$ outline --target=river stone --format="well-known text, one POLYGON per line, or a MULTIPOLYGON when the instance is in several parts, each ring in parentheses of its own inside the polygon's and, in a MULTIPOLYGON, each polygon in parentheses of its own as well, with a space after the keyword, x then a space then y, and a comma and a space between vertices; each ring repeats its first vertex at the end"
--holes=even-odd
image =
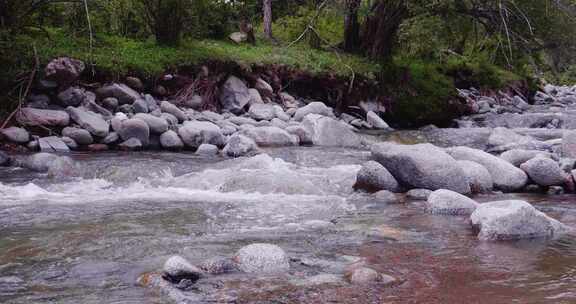
POLYGON ((26 143, 30 141, 30 135, 25 129, 16 127, 8 127, 10 128, 0 129, 0 134, 10 141, 15 143, 22 144, 26 143))
POLYGON ((311 114, 315 114, 323 116, 332 117, 334 117, 333 109, 325 105, 324 103, 320 102, 313 102, 311 103, 298 109, 294 115, 294 119, 297 121, 302 121, 307 115, 311 114))
POLYGON ((506 201, 499 201, 481 204, 478 207, 470 217, 473 228, 479 232, 478 237, 481 240, 491 241, 510 240, 537 238, 550 238, 555 237, 567 231, 568 228, 556 220, 539 211, 527 202, 516 200, 510 200, 506 201))
POLYGON ((184 148, 184 144, 177 133, 173 130, 169 130, 165 132, 160 136, 160 143, 163 148, 173 150, 178 150, 184 148))
POLYGON ((108 135, 110 126, 100 115, 90 111, 87 111, 81 108, 68 107, 66 110, 69 114, 72 119, 82 128, 87 130, 93 135, 99 137, 104 137, 108 135))
POLYGON ((135 115, 131 118, 135 119, 139 119, 145 122, 149 127, 151 133, 156 134, 161 134, 167 131, 169 127, 168 123, 165 119, 151 115, 151 114, 140 113, 135 115))
POLYGON ((135 151, 140 150, 143 148, 143 144, 142 143, 138 138, 133 137, 119 144, 118 147, 123 150, 130 151, 135 151))
POLYGON ((18 123, 24 126, 35 126, 58 127, 63 127, 67 126, 70 122, 70 118, 69 114, 64 111, 58 110, 49 110, 29 108, 22 108, 15 117, 18 123))
POLYGON ((491 146, 502 146, 510 144, 523 144, 534 141, 532 138, 525 136, 519 134, 507 128, 500 127, 493 129, 493 130, 488 140, 488 144, 491 146))
POLYGON ((167 101, 162 101, 160 105, 161 111, 167 113, 171 114, 177 118, 179 122, 183 122, 187 120, 188 119, 186 114, 180 109, 175 105, 167 101))
POLYGON ((73 160, 71 158, 48 153, 37 153, 32 155, 25 159, 23 163, 23 167, 38 172, 47 173, 52 176, 58 176, 69 175, 74 171, 75 167, 73 160))
POLYGON ((457 161, 458 166, 463 170, 471 189, 473 193, 483 193, 491 191, 493 188, 494 183, 491 175, 489 171, 483 166, 475 162, 471 161, 457 161))
POLYGON ((237 265, 232 259, 228 258, 214 257, 216 258, 211 258, 202 262, 199 266, 202 271, 206 273, 214 275, 230 273, 238 271, 237 265))
POLYGON ((377 144, 372 146, 372 157, 378 162, 388 169, 400 184, 408 188, 422 188, 432 190, 445 189, 454 191, 460 193, 470 193, 471 190, 463 171, 452 157, 447 154, 441 149, 430 144, 406 145, 402 145, 387 143, 377 144))
POLYGON ((187 121, 178 129, 178 133, 186 146, 196 149, 202 144, 211 144, 216 146, 221 147, 225 145, 225 139, 219 127, 213 123, 205 121, 187 121))
POLYGON ((310 133, 313 145, 321 146, 344 147, 352 147, 357 148, 361 146, 362 142, 359 136, 352 131, 346 124, 329 117, 313 114, 308 114, 302 123, 302 126, 306 128, 310 133))
POLYGON ((261 96, 267 97, 271 97, 274 95, 274 91, 272 87, 269 83, 264 80, 260 78, 259 77, 256 81, 254 88, 261 94, 261 96))
POLYGON ((358 173, 354 189, 359 190, 364 190, 370 192, 376 192, 382 190, 387 190, 397 192, 400 190, 400 186, 392 174, 383 166, 379 163, 375 161, 369 161, 362 166, 358 173))
POLYGON ((576 166, 576 159, 568 158, 561 158, 559 161, 559 165, 562 171, 563 171, 567 173, 571 173, 571 172, 576 166))
POLYGON ((109 98, 104 98, 102 101, 102 105, 107 109, 111 111, 115 111, 118 108, 119 104, 118 99, 117 99, 113 97, 107 97, 109 98))
POLYGON ((526 184, 528 180, 528 177, 525 172, 506 161, 502 159, 482 151, 466 147, 455 147, 447 149, 447 152, 454 158, 458 160, 466 160, 473 161, 482 165, 489 171, 493 179, 495 187, 503 191, 511 192, 522 189, 526 184))
POLYGON ((478 204, 473 200, 461 194, 448 190, 440 189, 432 192, 428 198, 426 206, 427 206, 427 212, 432 214, 451 215, 470 215, 477 208, 478 204))
POLYGON ((85 68, 85 65, 82 61, 67 57, 60 57, 55 59, 54 59, 47 64, 45 68, 45 73, 46 79, 57 82, 59 86, 66 86, 73 83, 78 79, 85 68))
POLYGON ((289 260, 283 249, 276 245, 270 244, 259 243, 253 244, 241 248, 236 254, 233 259, 237 264, 240 270, 247 273, 286 273, 290 268, 289 260))
POLYGON ((75 87, 71 87, 61 92, 57 95, 57 97, 60 102, 64 107, 73 106, 79 106, 86 98, 87 100, 86 91, 80 88, 75 87))
POLYGON ((250 96, 249 106, 250 105, 259 104, 263 104, 264 102, 258 90, 251 88, 249 89, 248 89, 250 96))
POLYGON ((94 140, 91 134, 86 130, 74 127, 67 127, 62 130, 62 136, 68 137, 74 140, 77 144, 82 145, 88 145, 93 144, 94 140))
POLYGON ((247 129, 241 131, 241 134, 254 140, 258 146, 273 147, 287 146, 291 146, 298 145, 299 142, 297 137, 289 133, 282 129, 275 127, 256 127, 247 129))
POLYGON ((356 285, 360 285, 374 283, 378 282, 380 279, 380 274, 376 271, 370 268, 364 267, 360 267, 354 269, 350 271, 345 275, 350 283, 356 285))
POLYGON ((223 150, 224 154, 230 157, 237 157, 244 156, 256 150, 257 150, 257 144, 250 138, 237 133, 231 136, 223 150))
POLYGON ((552 160, 548 158, 540 157, 536 157, 522 164, 520 168, 526 172, 532 181, 539 185, 544 186, 551 186, 560 185, 564 184, 566 177, 565 179, 564 173, 556 161, 552 160))
POLYGON ((232 113, 237 114, 241 113, 243 109, 251 100, 251 96, 248 88, 242 80, 232 75, 231 75, 224 84, 221 88, 221 92, 219 97, 220 103, 223 109, 232 113))
POLYGON ((202 96, 195 94, 189 99, 188 99, 183 102, 182 106, 185 107, 193 109, 198 110, 202 107, 203 103, 203 99, 202 96))
POLYGON ((308 129, 300 125, 291 125, 293 126, 288 126, 284 129, 289 133, 295 135, 299 138, 299 141, 301 145, 312 145, 313 143, 312 135, 308 129))
POLYGON ((212 156, 218 154, 218 150, 219 151, 217 146, 209 144, 203 144, 199 146, 196 152, 196 154, 201 155, 212 156))
POLYGON ((538 156, 552 158, 552 153, 536 150, 532 150, 514 149, 505 152, 500 155, 500 159, 501 158, 512 164, 517 167, 529 160, 538 156))
POLYGON ((562 139, 562 156, 565 157, 572 158, 576 158, 576 131, 572 130, 568 131, 568 130, 564 132, 562 139))
POLYGON ((114 83, 109 85, 108 85, 98 89, 95 91, 100 99, 104 99, 109 97, 113 97, 117 99, 120 105, 129 104, 133 104, 135 100, 140 99, 141 95, 137 92, 125 84, 114 83))
POLYGON ((389 125, 382 119, 379 115, 372 111, 367 112, 367 121, 373 128, 378 129, 390 129, 389 125))
POLYGON ((239 126, 244 125, 251 125, 255 126, 259 123, 253 119, 246 117, 237 116, 233 116, 228 119, 228 122, 232 123, 239 126))
POLYGON ((138 119, 127 119, 122 122, 120 129, 118 132, 122 140, 126 141, 132 138, 137 138, 141 145, 147 146, 149 143, 150 134, 150 130, 148 124, 142 120, 138 119))
POLYGON ((53 136, 49 136, 51 137, 45 137, 41 138, 38 140, 40 148, 40 151, 45 152, 69 152, 70 150, 66 144, 59 137, 53 136))
POLYGON ((109 145, 114 144, 120 140, 120 137, 118 133, 116 132, 110 132, 101 142, 106 145, 109 145))
POLYGON ((427 200, 430 195, 431 195, 433 191, 426 189, 412 189, 406 193, 406 197, 409 199, 415 200, 419 200, 424 201, 422 200, 427 200))
POLYGON ((132 106, 134 113, 148 113, 149 111, 147 102, 143 99, 136 99, 132 105, 132 106))
POLYGON ((271 120, 276 117, 276 112, 273 106, 269 104, 257 103, 251 105, 249 110, 248 113, 250 117, 256 120, 271 120))
POLYGON ((109 120, 113 117, 113 113, 107 109, 99 105, 95 102, 91 100, 86 100, 82 103, 82 107, 87 110, 102 115, 102 116, 105 120, 109 120))
POLYGON ((164 278, 174 283, 178 283, 182 280, 187 279, 191 280, 194 282, 198 280, 202 275, 202 270, 188 262, 187 260, 180 256, 171 256, 165 263, 163 269, 164 278))
POLYGON ((288 127, 288 123, 277 118, 273 118, 271 121, 271 126, 276 127, 283 129, 286 129, 288 127))
POLYGON ((280 100, 282 101, 282 105, 289 111, 293 111, 295 113, 298 109, 299 104, 300 104, 294 97, 289 94, 285 92, 280 92, 282 93, 279 93, 280 100))
POLYGON ((9 156, 4 152, 0 150, 0 166, 9 166, 11 164, 11 160, 10 156, 9 156))
POLYGON ((77 150, 79 147, 78 143, 73 139, 69 137, 61 137, 61 140, 67 145, 69 149, 73 150, 77 150))
POLYGON ((388 204, 393 204, 400 203, 401 201, 396 194, 390 191, 386 190, 382 190, 373 194, 373 199, 379 203, 388 204))

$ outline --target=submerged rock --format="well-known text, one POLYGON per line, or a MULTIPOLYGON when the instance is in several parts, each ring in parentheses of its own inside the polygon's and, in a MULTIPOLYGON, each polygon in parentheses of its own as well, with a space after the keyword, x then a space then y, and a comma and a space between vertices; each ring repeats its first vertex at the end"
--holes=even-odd
POLYGON ((536 238, 551 238, 556 237, 568 231, 570 229, 556 220, 539 211, 527 202, 516 200, 511 200, 507 201, 500 201, 481 204, 474 212, 471 216, 471 223, 474 228, 479 231, 478 238, 481 240, 496 241, 503 240, 512 240, 536 238))
POLYGON ((525 186, 528 180, 528 177, 525 172, 506 161, 502 159, 482 151, 466 147, 455 147, 447 149, 447 152, 453 157, 458 160, 464 160, 473 161, 482 165, 489 171, 493 179, 495 186, 500 190, 509 192, 521 189, 525 186))
POLYGON ((165 263, 163 269, 164 278, 171 282, 176 284, 185 279, 190 280, 194 282, 198 280, 202 275, 201 269, 191 264, 187 260, 180 256, 171 256, 165 263))
POLYGON ((289 260, 283 249, 276 245, 270 244, 259 243, 253 244, 244 247, 239 250, 234 257, 234 260, 237 264, 240 270, 247 273, 280 273, 287 272, 290 268, 289 260))
POLYGON ((406 197, 409 199, 416 200, 427 200, 430 195, 431 195, 433 191, 426 189, 412 189, 406 193, 406 197))
POLYGON ((376 144, 372 146, 372 155, 374 159, 388 169, 401 185, 410 188, 422 188, 431 190, 446 189, 461 193, 470 193, 471 191, 465 175, 454 159, 439 148, 430 144, 406 145, 401 145, 386 143, 376 144))
POLYGON ((61 171, 63 174, 71 172, 74 170, 74 162, 70 158, 48 153, 37 153, 30 156, 24 160, 22 164, 25 168, 38 172, 48 172, 57 173, 57 171, 61 171))
POLYGON ((383 166, 379 163, 374 161, 369 161, 363 165, 358 173, 354 189, 359 190, 364 190, 370 192, 376 192, 382 190, 387 190, 397 192, 400 190, 400 186, 392 174, 383 166))
POLYGON ((373 194, 373 198, 379 203, 388 204, 393 204, 400 203, 400 200, 395 193, 392 192, 387 190, 383 190, 377 192, 373 194))
POLYGON ((442 189, 434 191, 428 198, 427 203, 427 211, 433 214, 450 215, 469 215, 477 208, 478 204, 473 200, 465 196, 455 192, 447 190, 442 189))
POLYGON ((200 264, 200 268, 203 272, 215 275, 222 274, 230 273, 238 271, 238 266, 232 259, 228 258, 212 258, 205 261, 200 264))

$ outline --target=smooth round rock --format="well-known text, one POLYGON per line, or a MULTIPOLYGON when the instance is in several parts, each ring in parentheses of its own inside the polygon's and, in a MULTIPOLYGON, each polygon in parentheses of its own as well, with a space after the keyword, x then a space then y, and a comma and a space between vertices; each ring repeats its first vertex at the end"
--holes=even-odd
POLYGON ((259 243, 246 246, 240 249, 235 255, 234 260, 237 263, 240 270, 247 273, 279 273, 288 271, 290 267, 289 260, 283 249, 276 245, 270 244, 259 243))

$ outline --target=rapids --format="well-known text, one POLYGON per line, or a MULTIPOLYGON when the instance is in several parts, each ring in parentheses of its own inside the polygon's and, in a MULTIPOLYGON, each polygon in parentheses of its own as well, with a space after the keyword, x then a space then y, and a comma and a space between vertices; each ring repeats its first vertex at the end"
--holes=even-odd
MULTIPOLYGON (((571 235, 554 241, 540 240, 506 243, 487 243, 476 240, 466 218, 436 216, 425 213, 421 202, 393 205, 378 204, 371 196, 352 192, 352 187, 361 164, 370 158, 369 151, 338 148, 296 148, 265 149, 264 154, 248 158, 228 159, 179 153, 127 153, 71 154, 79 167, 73 176, 55 177, 15 168, 0 168, 0 303, 171 303, 170 299, 136 284, 137 277, 143 273, 160 270, 167 257, 178 253, 195 264, 216 256, 229 256, 247 243, 264 242, 280 245, 291 257, 292 271, 271 278, 237 273, 200 280, 194 291, 196 302, 281 303, 481 303, 490 297, 490 303, 576 303, 576 239, 571 235), (341 276, 346 266, 360 259, 365 259, 370 267, 400 279, 401 283, 391 287, 372 285, 357 287, 344 283, 314 284, 317 275, 334 274, 341 276)), ((479 201, 519 197, 536 205, 539 209, 569 225, 576 226, 576 200, 572 195, 558 196, 501 194, 475 197, 479 201)))

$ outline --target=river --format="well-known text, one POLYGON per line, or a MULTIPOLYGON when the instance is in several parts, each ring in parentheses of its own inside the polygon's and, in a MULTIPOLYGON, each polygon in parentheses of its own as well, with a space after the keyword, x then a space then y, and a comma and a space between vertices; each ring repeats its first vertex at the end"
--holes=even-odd
MULTIPOLYGON (((169 299, 135 283, 140 274, 160 270, 168 256, 179 254, 196 264, 214 256, 230 256, 242 246, 256 242, 274 243, 286 250, 291 259, 291 272, 270 277, 234 273, 200 280, 194 290, 203 303, 499 303, 576 303, 576 238, 570 235, 560 239, 494 243, 478 241, 465 217, 436 216, 425 213, 422 202, 408 201, 402 204, 382 205, 370 196, 352 192, 352 186, 361 164, 370 158, 370 153, 364 150, 312 147, 265 149, 263 154, 249 158, 229 159, 181 153, 125 153, 71 154, 79 167, 76 176, 57 178, 16 168, 0 168, 0 303, 171 303, 169 299), (347 265, 362 258, 370 267, 399 279, 393 286, 370 285, 353 286, 346 283, 315 284, 309 279, 319 274, 341 274, 347 265)), ((506 198, 520 198, 535 204, 539 209, 569 225, 576 226, 576 200, 573 195, 536 195, 492 194, 475 197, 479 202, 506 198)))

